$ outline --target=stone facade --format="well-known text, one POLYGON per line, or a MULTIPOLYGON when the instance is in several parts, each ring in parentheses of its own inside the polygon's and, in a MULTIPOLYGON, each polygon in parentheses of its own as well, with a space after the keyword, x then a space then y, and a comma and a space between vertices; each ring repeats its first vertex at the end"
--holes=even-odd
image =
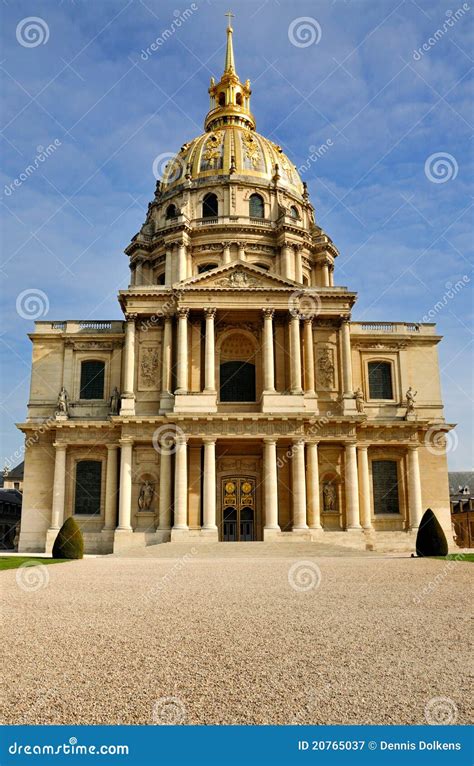
POLYGON ((65 517, 74 513, 82 528, 87 552, 102 552, 175 540, 326 540, 358 547, 410 549, 424 509, 431 507, 449 535, 451 529, 446 459, 439 442, 451 427, 444 421, 436 348, 440 338, 431 324, 350 321, 357 294, 335 283, 334 266, 339 251, 315 221, 314 210, 295 167, 276 145, 256 133, 250 106, 250 85, 236 75, 229 27, 225 70, 220 82, 210 81, 211 103, 204 134, 183 147, 159 181, 144 224, 127 248, 131 272, 130 286, 118 294, 125 321, 37 322, 34 330, 31 388, 27 420, 19 425, 26 437, 23 513, 19 549, 25 551, 49 550, 65 517), (385 461, 391 465, 390 512, 373 472, 385 461), (83 381, 84 364, 96 361, 102 392, 93 398, 83 381), (389 375, 388 394, 373 393, 371 377, 374 361, 389 375), (78 467, 85 462, 94 479, 78 480, 78 467))

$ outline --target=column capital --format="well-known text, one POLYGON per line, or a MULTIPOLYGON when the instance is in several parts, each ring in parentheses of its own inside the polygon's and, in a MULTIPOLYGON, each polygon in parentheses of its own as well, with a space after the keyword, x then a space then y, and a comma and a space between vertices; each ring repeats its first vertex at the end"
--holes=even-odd
POLYGON ((216 437, 210 437, 204 436, 206 437, 202 437, 202 441, 204 445, 208 444, 211 445, 215 445, 217 440, 216 437))
POLYGON ((106 444, 106 448, 108 452, 109 451, 118 450, 118 449, 120 445, 118 443, 114 443, 112 444, 106 444))
POLYGON ((189 315, 190 310, 189 307, 178 307, 176 312, 179 318, 187 318, 189 315))
POLYGON ((293 243, 290 245, 294 248, 295 252, 299 252, 303 250, 304 249, 304 245, 301 243, 293 243))
POLYGON ((264 319, 273 319, 273 318, 275 311, 273 308, 271 308, 266 307, 262 309, 262 313, 264 317, 264 319))
POLYGON ((344 326, 344 325, 347 326, 351 321, 351 315, 346 315, 348 316, 342 316, 341 319, 341 325, 344 326))
POLYGON ((56 451, 62 451, 60 450, 66 451, 68 445, 64 443, 60 442, 53 442, 53 446, 55 447, 56 451))
POLYGON ((357 449, 360 451, 367 451, 369 447, 371 445, 367 443, 363 443, 357 442, 357 449))
POLYGON ((265 436, 267 437, 263 437, 263 442, 266 444, 272 445, 273 444, 277 444, 278 440, 278 437, 277 437, 265 436))
POLYGON ((206 317, 206 319, 214 319, 216 314, 217 309, 214 307, 205 307, 204 309, 204 313, 206 317))
POLYGON ((304 446, 306 442, 306 439, 303 437, 293 437, 292 440, 293 445, 297 446, 301 445, 304 446))
POLYGON ((420 445, 418 444, 408 444, 407 446, 407 450, 410 451, 416 451, 419 449, 420 445))
POLYGON ((176 445, 186 445, 189 439, 189 435, 184 433, 185 432, 179 431, 181 432, 177 432, 174 438, 176 445))
POLYGON ((305 441, 308 446, 311 445, 317 446, 320 444, 321 440, 322 439, 316 438, 307 438, 305 441))
POLYGON ((123 437, 119 439, 119 444, 122 448, 122 446, 126 446, 128 445, 133 446, 134 441, 133 437, 123 437))
POLYGON ((138 317, 138 314, 136 313, 125 313, 124 315, 127 323, 134 324, 138 317))

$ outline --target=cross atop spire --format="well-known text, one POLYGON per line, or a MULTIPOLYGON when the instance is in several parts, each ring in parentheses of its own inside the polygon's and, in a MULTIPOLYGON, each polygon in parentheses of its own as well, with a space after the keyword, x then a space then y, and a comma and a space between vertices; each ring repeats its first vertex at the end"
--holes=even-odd
POLYGON ((233 29, 231 25, 231 19, 234 18, 234 14, 230 10, 224 15, 228 17, 227 36, 227 45, 225 63, 225 67, 224 71, 227 73, 230 72, 235 72, 235 67, 233 47, 233 38, 232 40, 233 29))

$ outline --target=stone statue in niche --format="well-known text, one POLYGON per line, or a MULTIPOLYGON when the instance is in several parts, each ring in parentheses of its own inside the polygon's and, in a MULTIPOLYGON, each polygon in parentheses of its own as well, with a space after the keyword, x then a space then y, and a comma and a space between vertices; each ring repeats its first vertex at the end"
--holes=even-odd
POLYGON ((337 499, 336 488, 332 482, 325 482, 323 485, 323 510, 326 512, 335 512, 337 509, 337 499))
POLYGON ((149 480, 145 480, 140 489, 138 501, 138 506, 140 511, 150 511, 152 504, 154 496, 154 488, 152 484, 149 480))
POLYGON ((365 405, 364 397, 363 393, 360 387, 358 387, 355 392, 354 395, 356 406, 357 412, 362 413, 364 413, 364 403, 365 405))
POLYGON ((411 385, 407 391, 405 395, 405 402, 406 410, 405 419, 410 419, 415 418, 415 408, 416 402, 415 398, 418 392, 413 392, 411 385))
POLYGON ((319 378, 323 388, 332 389, 335 387, 335 368, 332 356, 331 350, 327 348, 323 348, 318 352, 317 366, 319 378))
POLYGON ((120 394, 117 387, 114 387, 110 400, 109 407, 110 411, 110 415, 118 415, 120 406, 120 394))
POLYGON ((62 386, 58 396, 56 412, 55 413, 56 418, 63 419, 67 419, 69 416, 69 396, 64 386, 62 386))

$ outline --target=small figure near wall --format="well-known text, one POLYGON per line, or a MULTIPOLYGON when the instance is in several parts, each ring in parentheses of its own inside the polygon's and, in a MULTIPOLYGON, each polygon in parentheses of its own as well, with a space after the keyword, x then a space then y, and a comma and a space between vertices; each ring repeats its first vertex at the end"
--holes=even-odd
POLYGON ((144 511, 150 511, 153 500, 154 494, 154 489, 152 483, 147 479, 142 485, 140 491, 138 502, 139 510, 144 511))
POLYGON ((336 511, 336 490, 334 486, 331 482, 328 482, 323 485, 323 491, 324 511, 328 512, 332 512, 336 511))
POLYGON ((408 419, 414 416, 416 402, 415 398, 418 392, 413 392, 411 385, 407 391, 405 395, 405 399, 406 411, 405 418, 408 419))
POLYGON ((64 386, 62 386, 58 396, 57 408, 55 413, 56 417, 63 418, 68 418, 69 414, 69 396, 64 386))
POLYGON ((110 403, 109 407, 110 411, 110 415, 119 415, 120 398, 120 394, 117 387, 114 387, 112 394, 110 398, 110 403))
POLYGON ((362 413, 364 413, 364 403, 365 405, 364 397, 363 393, 360 387, 358 387, 354 394, 356 405, 357 412, 362 413))

